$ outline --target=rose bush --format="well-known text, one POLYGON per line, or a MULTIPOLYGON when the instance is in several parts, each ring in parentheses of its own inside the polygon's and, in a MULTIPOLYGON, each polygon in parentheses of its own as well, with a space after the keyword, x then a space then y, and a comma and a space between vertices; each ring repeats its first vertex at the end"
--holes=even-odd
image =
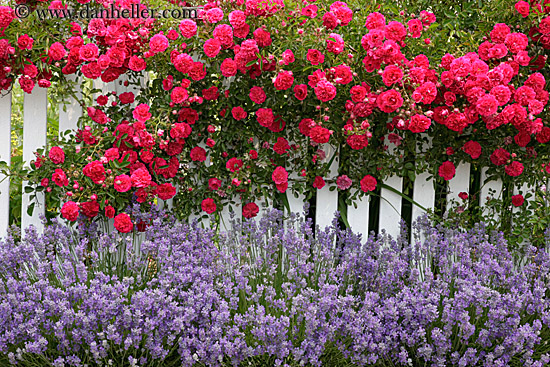
MULTIPOLYGON (((529 27, 536 21, 543 38, 546 34, 546 7, 526 20, 516 13, 515 24, 496 23, 486 40, 480 39, 471 52, 432 58, 430 35, 438 30, 435 15, 427 11, 411 14, 381 7, 364 11, 344 2, 295 2, 242 0, 231 3, 206 2, 199 19, 172 20, 150 19, 93 19, 80 23, 63 21, 54 42, 34 42, 33 30, 25 28, 26 21, 15 19, 12 7, 1 7, 0 24, 5 34, 0 42, 1 86, 7 90, 16 80, 26 92, 76 73, 90 79, 113 82, 125 74, 129 84, 138 84, 143 71, 155 72, 152 81, 136 95, 132 92, 102 94, 88 107, 77 134, 37 154, 29 181, 38 190, 46 190, 60 208, 72 201, 84 216, 121 214, 132 201, 146 204, 174 197, 181 218, 201 209, 214 214, 237 195, 245 202, 252 203, 270 191, 284 193, 289 189, 309 194, 327 185, 344 190, 354 187, 360 190, 349 199, 375 190, 377 182, 394 173, 411 177, 427 168, 436 176, 449 181, 455 174, 455 168, 461 161, 490 167, 488 174, 494 177, 514 177, 518 183, 534 179, 523 172, 547 175, 537 168, 549 161, 550 128, 545 120, 548 95, 544 73, 536 71, 542 62, 537 54, 541 41, 529 27), (326 153, 339 151, 343 181, 328 176, 328 164, 335 157, 326 153), (426 137, 431 138, 431 148, 418 151, 426 137), (416 165, 406 159, 414 155, 416 165)), ((74 218, 75 212, 71 203, 64 218, 74 218)), ((97 2, 94 7, 111 6, 110 2, 97 2)), ((113 4, 121 9, 131 6, 125 2, 113 4)), ((248 207, 246 216, 256 213, 248 207)))

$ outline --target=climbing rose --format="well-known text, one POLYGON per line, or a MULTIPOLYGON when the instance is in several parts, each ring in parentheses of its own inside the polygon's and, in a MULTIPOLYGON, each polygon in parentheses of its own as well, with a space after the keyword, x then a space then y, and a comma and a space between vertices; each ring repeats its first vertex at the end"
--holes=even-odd
POLYGON ((70 221, 74 221, 78 218, 79 210, 78 206, 75 202, 71 201, 67 201, 63 206, 61 210, 61 215, 66 219, 70 221))
POLYGON ((519 206, 523 205, 524 201, 524 197, 520 194, 516 195, 513 195, 511 199, 512 199, 512 203, 515 207, 519 207, 519 206))
POLYGON ((146 168, 140 168, 133 172, 131 176, 132 186, 140 188, 144 187, 148 187, 151 183, 152 178, 150 174, 146 168))
POLYGON ((374 177, 370 175, 366 175, 360 182, 360 184, 362 191, 367 192, 373 191, 376 189, 377 181, 374 177))
POLYGON ((325 182, 323 178, 320 176, 316 176, 314 181, 313 186, 314 188, 321 189, 325 186, 325 182))
POLYGON ((320 126, 314 126, 314 127, 310 129, 309 135, 314 142, 319 143, 327 143, 329 140, 331 134, 330 130, 320 126))
POLYGON ((204 148, 200 147, 195 147, 191 150, 190 155, 190 157, 192 161, 198 161, 202 162, 206 160, 206 152, 204 148))
POLYGON ((132 182, 131 181, 130 176, 129 176, 125 174, 115 177, 114 183, 114 187, 117 192, 126 192, 130 190, 132 182))
POLYGON ((114 219, 114 226, 119 232, 124 233, 129 233, 133 228, 133 224, 130 218, 127 214, 123 213, 119 213, 114 219))
POLYGON ((274 183, 278 185, 286 183, 288 180, 288 173, 283 166, 278 166, 274 171, 272 174, 272 179, 274 183))
POLYGON ((163 200, 168 200, 174 197, 176 193, 176 188, 170 183, 166 183, 159 185, 156 190, 158 197, 163 200))
POLYGON ((49 153, 49 157, 54 164, 59 164, 63 163, 65 159, 65 155, 63 149, 57 146, 53 146, 55 147, 52 147, 49 153))
POLYGON ((522 17, 526 18, 529 14, 530 10, 530 4, 525 1, 518 1, 515 5, 515 9, 520 13, 522 17))
POLYGON ((343 190, 345 190, 352 186, 352 180, 346 175, 342 175, 337 178, 336 182, 338 189, 343 190))
POLYGON ((463 149, 465 153, 470 155, 472 159, 478 159, 481 154, 482 149, 481 146, 478 142, 470 140, 464 144, 463 149))
POLYGON ((252 202, 243 206, 242 214, 244 218, 248 218, 247 219, 255 217, 259 212, 259 208, 257 204, 252 202))
POLYGON ((392 88, 391 90, 383 92, 377 97, 376 101, 377 105, 383 112, 388 113, 392 113, 403 105, 403 100, 400 93, 392 88))
POLYGON ((327 102, 333 99, 336 95, 336 89, 333 84, 329 82, 326 80, 320 80, 314 90, 316 95, 319 100, 323 102, 327 102))
POLYGON ((455 167, 453 163, 449 161, 446 161, 442 163, 442 164, 439 168, 438 173, 440 177, 447 181, 451 180, 455 175, 456 171, 455 167))
POLYGON ((207 198, 202 201, 201 206, 202 210, 209 214, 215 212, 217 207, 213 199, 211 198, 207 198))
POLYGON ((431 121, 427 116, 417 114, 413 116, 412 117, 409 123, 409 130, 414 133, 420 133, 425 131, 429 128, 431 124, 431 121))
POLYGON ((522 163, 515 161, 514 161, 505 167, 505 173, 512 177, 516 177, 522 174, 524 167, 522 163))

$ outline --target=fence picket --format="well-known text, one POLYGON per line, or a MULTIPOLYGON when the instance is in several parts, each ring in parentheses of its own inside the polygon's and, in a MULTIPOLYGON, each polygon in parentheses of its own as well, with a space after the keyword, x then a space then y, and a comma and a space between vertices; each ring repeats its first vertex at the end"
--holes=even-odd
MULTIPOLYGON (((416 176, 414 183, 413 194, 413 200, 427 209, 434 209, 435 205, 435 196, 434 181, 433 177, 429 179, 428 178, 430 174, 428 172, 424 172, 416 176)), ((413 204, 412 209, 412 221, 414 222, 421 215, 426 212, 417 205, 413 204)))
MULTIPOLYGON (((398 194, 385 188, 381 188, 381 193, 379 223, 379 230, 385 229, 388 234, 395 238, 400 234, 401 208, 402 197, 398 194)), ((399 192, 402 192, 403 178, 396 175, 393 175, 383 182, 399 192)))
MULTIPOLYGON (((82 108, 79 103, 79 100, 81 100, 82 94, 80 89, 77 83, 77 87, 75 91, 75 94, 77 98, 76 100, 71 96, 68 97, 68 104, 60 103, 59 110, 59 136, 61 137, 66 130, 73 130, 77 128, 78 119, 82 116, 82 108), (65 112, 64 107, 66 110, 65 112)), ((72 74, 67 77, 67 78, 73 81, 77 81, 76 75, 72 74)))
POLYGON ((447 197, 447 210, 451 209, 452 201, 458 201, 458 194, 461 192, 469 193, 470 177, 470 163, 461 163, 456 168, 456 172, 454 177, 449 181, 447 197))
MULTIPOLYGON (((338 207, 338 194, 337 190, 331 191, 329 189, 329 185, 325 185, 322 189, 317 190, 316 207, 315 217, 317 226, 318 224, 323 231, 326 226, 330 226, 338 207)), ((335 178, 338 174, 339 161, 337 148, 328 144, 323 144, 322 148, 326 153, 325 162, 329 162, 333 155, 336 154, 336 156, 332 162, 330 169, 329 176, 325 178, 335 178)))
MULTIPOLYGON (((430 174, 429 172, 423 172, 416 176, 413 185, 413 200, 424 208, 433 210, 435 207, 435 191, 434 178, 429 178, 430 174)), ((414 203, 412 206, 412 222, 416 221, 419 217, 426 212, 414 203)), ((421 153, 425 152, 431 147, 431 138, 427 137, 428 141, 417 145, 416 152, 421 153)), ((411 241, 413 240, 412 234, 410 237, 411 241)))
MULTIPOLYGON (((355 203, 358 207, 356 209, 353 203, 347 207, 347 217, 348 223, 353 232, 361 234, 364 241, 367 238, 369 233, 369 220, 370 200, 370 196, 366 195, 361 198, 356 200, 355 203)), ((354 191, 349 194, 354 195, 354 191)))
MULTIPOLYGON (((33 90, 31 94, 24 94, 24 118, 23 141, 23 159, 26 167, 30 167, 30 161, 35 159, 34 152, 38 149, 46 146, 47 126, 47 89, 36 86, 33 90)), ((45 197, 44 192, 36 192, 37 201, 31 216, 27 215, 27 209, 31 203, 30 194, 25 193, 24 189, 28 182, 23 182, 22 213, 22 228, 26 228, 30 225, 34 225, 40 233, 43 228, 40 218, 40 214, 45 214, 45 197)))
MULTIPOLYGON (((11 162, 11 93, 0 97, 0 161, 6 162, 9 166, 11 162)), ((1 173, 0 176, 0 238, 6 235, 9 224, 9 219, 10 197, 9 191, 10 183, 9 177, 4 177, 1 173)))

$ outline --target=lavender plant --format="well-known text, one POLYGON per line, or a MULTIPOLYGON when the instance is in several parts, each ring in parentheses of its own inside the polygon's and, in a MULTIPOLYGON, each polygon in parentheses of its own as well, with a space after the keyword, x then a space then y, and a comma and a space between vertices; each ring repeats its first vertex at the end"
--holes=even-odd
MULTIPOLYGON (((413 225, 414 237, 410 242, 405 232, 396 240, 383 233, 363 240, 360 236, 338 227, 336 219, 327 229, 313 228, 311 222, 293 214, 283 220, 283 213, 272 209, 260 221, 233 221, 233 230, 224 234, 197 224, 176 223, 162 211, 143 219, 151 222, 139 242, 129 234, 108 233, 93 225, 81 226, 78 233, 54 221, 40 236, 31 227, 22 240, 16 230, 0 243, 0 365, 37 366, 325 366, 545 366, 550 360, 550 319, 549 286, 550 256, 547 249, 528 247, 524 261, 517 261, 501 233, 488 231, 482 224, 467 232, 434 225, 424 216, 413 225)), ((550 246, 550 229, 544 238, 550 246)))

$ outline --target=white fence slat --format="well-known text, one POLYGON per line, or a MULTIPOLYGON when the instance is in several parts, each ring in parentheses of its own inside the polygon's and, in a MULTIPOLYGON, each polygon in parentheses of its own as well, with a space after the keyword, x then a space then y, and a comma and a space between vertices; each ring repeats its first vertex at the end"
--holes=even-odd
MULTIPOLYGON (((7 94, 7 95, 0 97, 0 161, 4 161, 10 166, 11 158, 11 93, 7 94)), ((6 236, 9 223, 10 196, 9 192, 10 182, 9 177, 4 177, 1 173, 0 176, 0 188, 0 238, 6 236)))
MULTIPOLYGON (((23 160, 26 166, 30 168, 30 161, 35 159, 34 152, 38 149, 46 146, 47 126, 47 89, 36 86, 33 90, 31 94, 24 94, 24 118, 23 141, 23 160)), ((30 204, 30 194, 24 193, 24 188, 28 183, 23 181, 22 216, 22 226, 23 232, 28 226, 33 225, 41 232, 43 228, 40 218, 40 214, 45 214, 45 197, 43 192, 36 193, 37 199, 32 216, 27 215, 27 209, 30 204)))
MULTIPOLYGON (((484 167, 481 173, 481 184, 482 186, 480 192, 480 203, 483 209, 483 214, 486 215, 488 214, 488 208, 486 208, 487 199, 488 197, 493 198, 501 198, 502 194, 503 184, 501 180, 496 180, 486 181, 488 177, 487 172, 488 168, 484 167), (497 193, 489 195, 489 190, 495 190, 497 193)), ((495 219, 498 220, 498 213, 495 213, 495 219)))
MULTIPOLYGON (((320 229, 324 230, 326 226, 330 226, 334 218, 334 215, 338 207, 338 195, 337 190, 329 191, 329 186, 327 183, 322 189, 317 190, 316 207, 316 225, 319 225, 320 229)), ((324 161, 329 162, 334 153, 338 154, 337 148, 328 144, 322 144, 322 148, 326 154, 324 161)), ((329 177, 324 177, 325 180, 337 177, 338 173, 339 159, 337 154, 330 167, 329 177)))
POLYGON ((230 231, 232 227, 231 224, 230 206, 235 213, 234 220, 242 219, 242 202, 240 198, 234 197, 235 204, 226 203, 221 213, 220 217, 220 227, 222 231, 230 231))
MULTIPOLYGON (((59 136, 61 137, 63 133, 67 130, 75 130, 77 126, 78 119, 82 116, 82 108, 78 102, 82 96, 78 83, 75 92, 76 96, 79 100, 75 100, 72 96, 67 97, 69 98, 68 104, 61 103, 59 107, 59 136), (65 107, 66 111, 63 111, 65 107)), ((67 77, 67 78, 73 81, 77 80, 76 76, 72 74, 67 77)))
MULTIPOLYGON (((395 238, 400 234, 401 208, 402 197, 396 193, 382 187, 381 192, 380 208, 379 225, 379 233, 384 228, 388 234, 395 238)), ((396 175, 393 175, 387 179, 384 183, 402 193, 403 178, 396 175)))
POLYGON ((456 168, 456 172, 454 177, 450 180, 448 186, 449 190, 447 196, 447 210, 449 210, 451 206, 451 200, 454 200, 456 203, 459 199, 458 194, 461 192, 469 193, 470 177, 470 163, 460 163, 456 168))
MULTIPOLYGON (((428 178, 430 174, 428 172, 424 172, 416 176, 414 183, 413 194, 413 200, 427 209, 434 209, 435 205, 435 196, 434 181, 433 176, 430 180, 428 178)), ((412 206, 412 220, 413 222, 418 219, 419 216, 425 213, 425 211, 416 205, 414 203, 412 206)))
MULTIPOLYGON (((292 192, 292 185, 289 185, 289 187, 286 193, 289 204, 290 210, 290 212, 298 214, 299 213, 303 213, 303 209, 305 200, 305 198, 303 194, 298 194, 298 198, 296 198, 294 194, 292 192)), ((292 178, 297 175, 291 174, 288 176, 292 178)), ((287 215, 291 213, 286 213, 287 215)))
MULTIPOLYGON (((357 207, 356 209, 353 203, 347 207, 347 219, 350 226, 351 230, 355 233, 361 234, 363 241, 367 239, 369 232, 369 218, 370 200, 370 196, 366 195, 355 201, 357 207)), ((355 192, 350 192, 352 196, 355 192)))

